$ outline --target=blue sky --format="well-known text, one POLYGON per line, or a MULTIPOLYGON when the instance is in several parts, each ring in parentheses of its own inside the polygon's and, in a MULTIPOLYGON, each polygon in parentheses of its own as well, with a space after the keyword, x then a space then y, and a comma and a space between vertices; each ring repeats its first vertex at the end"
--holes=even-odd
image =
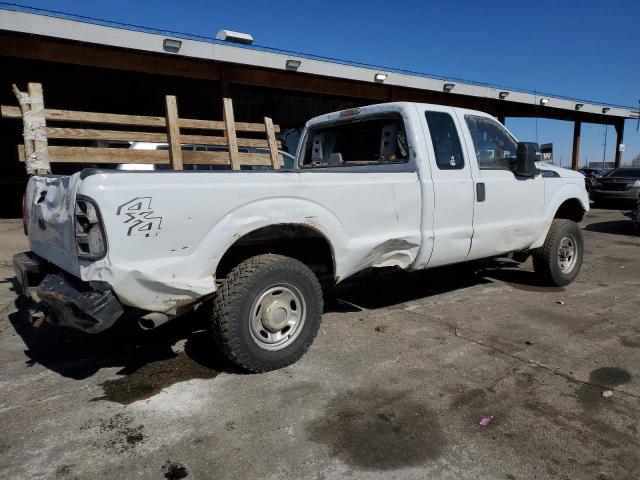
MULTIPOLYGON (((219 27, 250 32, 260 45, 452 77, 629 106, 637 106, 640 95, 640 53, 637 34, 640 27, 640 0, 616 0, 446 1, 343 1, 324 0, 320 2, 179 0, 135 1, 25 0, 24 4, 110 20, 214 37, 219 27)), ((562 157, 564 166, 571 160, 572 123, 538 119, 507 119, 507 125, 519 139, 554 143, 556 163, 562 157)), ((600 125, 582 125, 581 162, 602 160, 605 128, 600 125)), ((640 153, 640 132, 636 132, 636 120, 626 122, 623 161, 627 162, 640 153)), ((613 160, 615 130, 608 127, 606 160, 613 160)))

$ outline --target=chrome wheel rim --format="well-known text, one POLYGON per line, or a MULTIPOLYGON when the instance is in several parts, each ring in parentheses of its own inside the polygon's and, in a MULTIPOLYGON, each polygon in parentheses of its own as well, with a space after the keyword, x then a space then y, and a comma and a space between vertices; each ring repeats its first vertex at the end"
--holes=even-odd
POLYGON ((577 262, 578 252, 578 246, 575 237, 568 235, 562 238, 559 244, 558 253, 558 262, 561 272, 565 274, 570 273, 574 268, 577 262))
POLYGON ((268 288, 258 295, 252 306, 250 316, 250 330, 253 340, 260 348, 273 351, 283 349, 292 343, 300 333, 304 324, 306 316, 306 306, 303 296, 297 288, 288 284, 279 284, 268 288))

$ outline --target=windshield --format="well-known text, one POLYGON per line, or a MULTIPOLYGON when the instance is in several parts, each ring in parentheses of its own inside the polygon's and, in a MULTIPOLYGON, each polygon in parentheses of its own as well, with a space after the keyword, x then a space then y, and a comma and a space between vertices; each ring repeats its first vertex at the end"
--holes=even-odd
POLYGON ((605 174, 605 177, 611 177, 634 178, 640 178, 640 168, 618 168, 620 169, 615 169, 605 174))

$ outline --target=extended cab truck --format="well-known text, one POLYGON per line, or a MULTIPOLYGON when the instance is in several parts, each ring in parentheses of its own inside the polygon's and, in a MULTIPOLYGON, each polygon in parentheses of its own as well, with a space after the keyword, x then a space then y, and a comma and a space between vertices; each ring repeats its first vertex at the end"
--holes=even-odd
POLYGON ((516 259, 532 252, 535 270, 553 285, 567 285, 577 276, 583 257, 583 243, 578 223, 590 206, 581 174, 546 164, 536 164, 534 144, 519 143, 502 125, 486 113, 442 106, 408 103, 389 103, 347 110, 316 117, 307 123, 296 157, 298 163, 294 169, 274 171, 148 172, 85 170, 70 176, 34 176, 29 182, 25 198, 25 219, 31 251, 14 257, 15 270, 25 292, 49 308, 51 321, 96 333, 109 327, 127 310, 141 311, 141 326, 154 327, 213 298, 212 333, 221 349, 233 362, 253 372, 276 369, 296 361, 312 343, 321 322, 324 288, 370 267, 392 267, 415 270, 517 252, 516 259))

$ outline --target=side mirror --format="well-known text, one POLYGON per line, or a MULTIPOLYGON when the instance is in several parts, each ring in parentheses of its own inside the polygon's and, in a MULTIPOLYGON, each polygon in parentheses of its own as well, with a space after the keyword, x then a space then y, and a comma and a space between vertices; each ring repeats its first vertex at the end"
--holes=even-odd
POLYGON ((531 142, 520 142, 518 145, 516 161, 514 171, 515 174, 519 176, 524 176, 533 177, 540 173, 535 164, 539 147, 537 143, 531 142))

